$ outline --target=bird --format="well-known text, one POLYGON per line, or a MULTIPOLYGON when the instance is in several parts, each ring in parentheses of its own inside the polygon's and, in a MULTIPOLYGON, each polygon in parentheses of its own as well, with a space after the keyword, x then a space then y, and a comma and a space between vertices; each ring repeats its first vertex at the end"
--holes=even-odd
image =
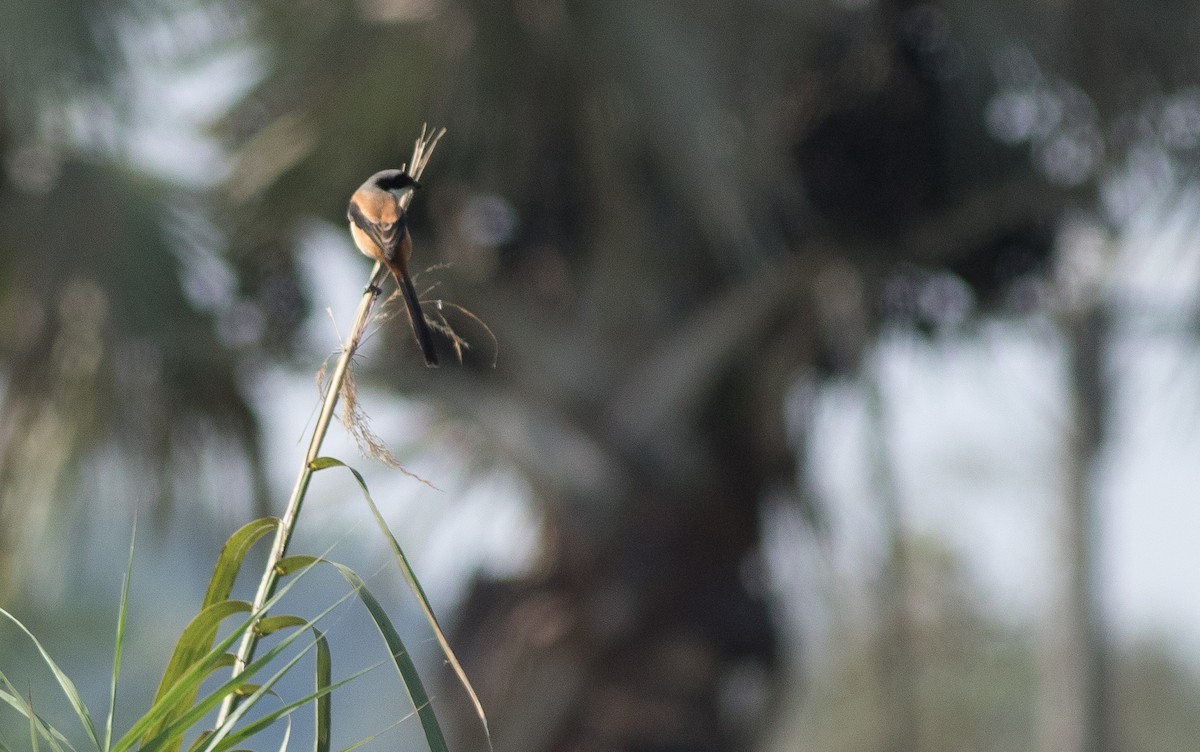
POLYGON ((405 211, 399 199, 405 189, 418 189, 421 185, 404 170, 388 169, 373 174, 351 196, 347 214, 351 234, 357 248, 365 255, 385 265, 394 277, 405 301, 414 334, 421 349, 427 366, 433 367, 439 364, 432 334, 423 314, 408 268, 412 247, 405 211))

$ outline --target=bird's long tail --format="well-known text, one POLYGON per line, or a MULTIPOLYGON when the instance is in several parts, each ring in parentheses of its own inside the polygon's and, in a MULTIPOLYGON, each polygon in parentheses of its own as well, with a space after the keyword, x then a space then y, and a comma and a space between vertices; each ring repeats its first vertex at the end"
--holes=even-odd
POLYGON ((423 353, 425 361, 428 366, 438 366, 438 360, 434 340, 421 308, 415 288, 408 274, 394 274, 405 300, 414 333, 423 353))

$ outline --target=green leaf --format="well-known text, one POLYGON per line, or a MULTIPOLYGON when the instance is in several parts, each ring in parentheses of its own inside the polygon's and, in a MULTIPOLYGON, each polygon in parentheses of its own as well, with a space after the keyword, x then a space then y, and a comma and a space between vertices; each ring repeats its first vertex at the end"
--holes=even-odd
POLYGON ((430 752, 447 752, 447 745, 427 693, 420 678, 418 671, 393 624, 380 603, 366 586, 365 582, 352 570, 335 562, 330 562, 354 589, 369 613, 386 644, 395 666, 409 694, 422 725, 430 752))
MULTIPOLYGON (((207 672, 196 673, 191 671, 206 658, 211 658, 210 654, 217 631, 222 621, 235 614, 250 612, 251 605, 243 601, 231 601, 227 600, 206 606, 191 621, 180 636, 152 704, 158 713, 158 720, 148 727, 142 736, 143 742, 157 736, 192 706, 201 682, 207 677, 207 672), (189 687, 180 682, 188 674, 194 677, 189 687)), ((180 738, 173 750, 182 742, 180 738)))
MULTIPOLYGON (((36 728, 42 739, 49 743, 56 752, 61 752, 65 747, 72 750, 72 746, 63 734, 34 713, 32 718, 28 718, 32 723, 36 723, 36 728)), ((24 716, 28 717, 32 710, 29 700, 21 697, 19 693, 4 674, 0 671, 0 681, 5 689, 0 691, 0 700, 11 706, 24 716)))
POLYGON ((35 646, 44 662, 51 671, 91 741, 96 749, 101 749, 101 744, 96 728, 88 711, 75 685, 54 661, 39 640, 14 616, 5 609, 0 608, 0 614, 9 620, 28 636, 35 646))
MULTIPOLYGON (((308 650, 323 639, 314 629, 317 638, 314 642, 288 661, 265 682, 255 690, 229 714, 225 721, 208 740, 201 752, 214 752, 218 750, 228 750, 247 738, 270 726, 293 709, 308 702, 308 698, 284 707, 286 711, 278 709, 265 714, 243 728, 233 732, 234 726, 271 691, 272 687, 284 676, 307 654, 308 650)), ((303 630, 298 630, 284 639, 289 644, 303 634, 303 630)), ((314 624, 337 605, 336 603, 311 622, 301 622, 309 625, 314 624)))
MULTIPOLYGON (((251 684, 246 680, 256 674, 292 643, 293 639, 285 639, 271 650, 249 664, 240 672, 180 714, 155 736, 142 744, 139 748, 139 752, 157 752, 179 744, 185 733, 219 705, 228 694, 244 692, 256 693, 261 689, 260 685, 251 684)), ((190 749, 210 748, 209 742, 216 732, 208 732, 205 744, 198 747, 194 743, 190 749)), ((243 630, 237 630, 230 636, 236 638, 243 630)), ((182 681, 195 682, 189 676, 182 681)), ((207 666, 209 672, 217 666, 207 666)), ((200 681, 206 678, 207 674, 200 676, 200 681)))
MULTIPOLYGON (((279 752, 286 752, 290 738, 292 726, 290 716, 282 738, 279 750, 279 752)), ((230 752, 252 752, 249 750, 233 750, 230 752)))
POLYGON ((246 679, 254 674, 291 641, 284 640, 264 657, 255 661, 181 716, 149 742, 142 742, 150 728, 157 725, 167 714, 177 712, 183 697, 195 695, 196 689, 216 667, 233 665, 233 657, 226 652, 256 620, 271 609, 302 578, 295 578, 283 587, 256 612, 252 614, 204 656, 187 670, 167 693, 156 700, 149 710, 135 723, 113 747, 112 752, 127 752, 137 744, 142 752, 151 752, 164 747, 175 733, 182 739, 182 734, 213 708, 220 703, 225 695, 241 690, 246 679))
POLYGON ((278 562, 276 567, 282 577, 294 572, 309 568, 319 563, 326 561, 320 557, 308 555, 293 555, 285 557, 278 562))
POLYGON ((278 518, 269 517, 259 519, 246 524, 228 538, 219 555, 202 606, 208 606, 228 599, 244 558, 253 545, 266 534, 278 528, 279 522, 278 518))
POLYGON ((301 617, 293 615, 264 616, 258 623, 256 628, 260 635, 266 636, 286 628, 297 627, 305 627, 310 625, 310 622, 301 617))
POLYGON ((481 724, 490 750, 492 746, 486 715, 478 696, 450 645, 438 621, 425 593, 403 551, 373 500, 363 477, 357 470, 334 458, 328 457, 321 457, 310 463, 314 470, 336 467, 344 467, 353 474, 380 529, 391 548, 398 566, 403 573, 438 641, 443 653, 471 700, 481 724))
POLYGON ((38 742, 38 732, 35 713, 30 705, 27 714, 29 721, 29 731, 31 747, 32 752, 40 752, 40 746, 38 742))
POLYGON ((207 740, 212 734, 212 730, 206 730, 197 736, 197 737, 189 747, 188 752, 196 752, 203 747, 207 740))
POLYGON ((332 689, 332 657, 328 644, 323 635, 319 635, 318 640, 314 683, 316 692, 320 693, 316 699, 314 718, 314 752, 329 752, 331 744, 332 702, 332 693, 324 691, 327 687, 332 689))
POLYGON ((379 602, 370 591, 360 576, 350 568, 337 562, 304 555, 297 555, 281 560, 278 567, 284 573, 304 567, 311 567, 317 562, 329 564, 335 568, 352 588, 366 608, 387 646, 393 663, 400 675, 423 727, 428 745, 433 752, 446 752, 447 748, 441 729, 418 671, 392 622, 379 602))
POLYGON ((357 679, 378 667, 380 663, 361 670, 335 683, 327 684, 318 690, 261 716, 243 728, 232 731, 217 747, 211 748, 211 752, 232 752, 232 747, 262 731, 283 717, 288 716, 299 708, 313 701, 320 703, 323 699, 327 699, 339 688, 357 679))
MULTIPOLYGON (((229 537, 218 556, 200 612, 185 629, 169 662, 155 698, 155 705, 159 704, 185 673, 209 653, 221 622, 233 614, 248 612, 251 608, 249 603, 227 600, 246 554, 259 539, 279 526, 276 518, 262 518, 246 524, 229 537)), ((179 695, 171 712, 163 713, 157 722, 149 727, 142 738, 143 742, 158 735, 193 705, 201 682, 207 673, 197 675, 198 680, 190 690, 179 695)), ((176 752, 178 744, 168 750, 176 752)), ((182 744, 182 735, 177 742, 182 744)))
POLYGON ((447 746, 432 706, 418 674, 417 669, 393 625, 380 604, 360 580, 359 592, 360 598, 366 606, 388 647, 396 667, 401 676, 420 719, 429 746, 432 752, 447 752, 447 746))
MULTIPOLYGON (((315 752, 327 752, 330 748, 331 711, 331 694, 322 690, 329 687, 332 679, 332 660, 328 642, 322 633, 313 628, 313 633, 316 647, 315 692, 309 698, 315 701, 315 752)), ((312 628, 312 623, 296 616, 284 615, 263 618, 259 623, 258 628, 261 635, 268 635, 285 628, 297 627, 312 628)), ((285 570, 281 568, 281 573, 285 574, 292 569, 285 570)), ((309 566, 316 561, 311 560, 304 566, 309 566)))
POLYGON ((130 542, 127 567, 123 580, 120 599, 115 643, 108 712, 106 719, 103 751, 107 752, 111 745, 117 693, 125 633, 137 530, 135 518, 130 542))
MULTIPOLYGON (((214 735, 228 735, 234 724, 269 688, 269 684, 260 686, 248 684, 247 680, 258 673, 304 633, 298 629, 294 634, 288 635, 264 654, 250 662, 243 671, 230 678, 227 682, 203 698, 156 737, 141 746, 140 752, 158 752, 195 725, 209 712, 221 704, 226 696, 234 692, 250 692, 252 698, 241 703, 214 735)), ((229 648, 251 624, 274 606, 302 577, 297 577, 287 583, 255 614, 224 640, 212 653, 222 652, 220 657, 225 658, 223 651, 229 648)), ((340 598, 308 623, 315 624, 347 600, 352 594, 348 594, 340 598)), ((222 740, 214 740, 210 738, 203 749, 211 749, 222 740)), ((206 658, 203 667, 211 671, 212 658, 206 658)), ((119 744, 115 752, 126 752, 119 744)), ((127 733, 126 738, 138 739, 131 734, 127 733)))

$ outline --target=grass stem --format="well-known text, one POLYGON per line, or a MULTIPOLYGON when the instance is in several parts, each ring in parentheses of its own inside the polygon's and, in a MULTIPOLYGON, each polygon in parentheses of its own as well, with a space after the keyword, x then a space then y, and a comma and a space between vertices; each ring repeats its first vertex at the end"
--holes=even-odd
MULTIPOLYGON (((377 261, 362 295, 353 323, 329 381, 303 464, 279 525, 253 603, 253 613, 259 612, 273 595, 279 579, 278 564, 284 557, 295 530, 306 493, 314 471, 313 463, 320 455, 320 449, 328 430, 352 358, 360 344, 374 304, 381 291, 381 284, 386 276, 386 268, 377 261)), ((418 180, 444 129, 431 132, 424 128, 414 147, 410 174, 418 180)), ((244 633, 235 656, 233 675, 241 673, 252 658, 258 639, 257 631, 252 624, 244 633)), ((216 726, 220 727, 237 706, 238 696, 232 692, 223 701, 216 720, 216 726)), ((405 210, 412 197, 410 192, 402 198, 405 210)))

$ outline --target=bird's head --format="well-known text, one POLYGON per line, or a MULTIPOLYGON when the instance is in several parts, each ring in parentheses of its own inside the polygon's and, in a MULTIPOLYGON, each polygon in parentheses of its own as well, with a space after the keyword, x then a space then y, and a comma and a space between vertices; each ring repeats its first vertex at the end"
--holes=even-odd
POLYGON ((408 188, 417 189, 421 187, 420 183, 405 171, 393 169, 376 172, 368 181, 383 190, 398 193, 408 188))

